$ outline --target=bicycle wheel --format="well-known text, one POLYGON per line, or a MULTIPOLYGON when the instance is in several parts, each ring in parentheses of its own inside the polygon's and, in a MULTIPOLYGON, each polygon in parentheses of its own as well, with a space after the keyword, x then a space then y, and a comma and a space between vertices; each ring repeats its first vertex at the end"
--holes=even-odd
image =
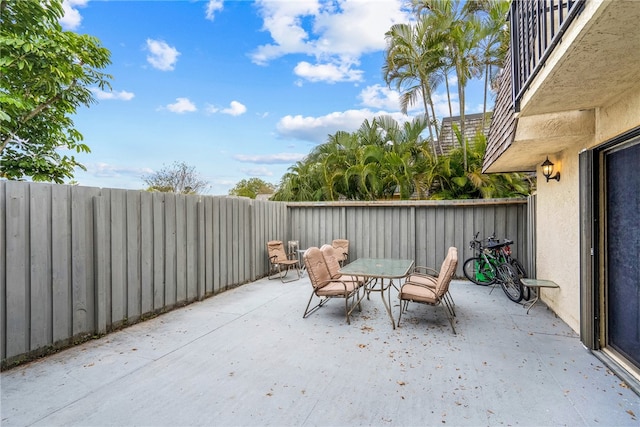
POLYGON ((521 301, 523 297, 523 286, 516 270, 510 263, 503 263, 498 266, 498 279, 503 290, 509 299, 517 303, 521 301))
POLYGON ((473 257, 466 260, 463 266, 463 272, 466 278, 478 285, 487 286, 496 282, 496 268, 480 257, 473 257))
MULTIPOLYGON (((517 259, 513 258, 511 260, 511 264, 516 270, 520 279, 528 277, 527 276, 526 271, 524 267, 517 259)), ((529 287, 522 285, 523 291, 523 300, 528 301, 530 300, 531 296, 531 290, 529 287)))

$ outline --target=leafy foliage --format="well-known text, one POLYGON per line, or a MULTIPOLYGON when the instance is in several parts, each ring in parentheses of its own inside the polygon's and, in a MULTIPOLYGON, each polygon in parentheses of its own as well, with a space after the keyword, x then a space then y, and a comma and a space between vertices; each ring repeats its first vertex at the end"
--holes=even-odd
POLYGON ((182 194, 199 194, 208 188, 209 184, 208 182, 200 178, 199 174, 195 171, 195 167, 187 165, 185 162, 174 162, 172 165, 163 167, 162 169, 150 175, 143 177, 144 182, 148 185, 147 191, 168 192, 182 194))
MULTIPOLYGON (((435 137, 429 126, 431 138, 437 145, 439 141, 432 94, 444 83, 446 90, 450 116, 454 115, 448 81, 452 75, 456 76, 461 129, 465 135, 465 120, 466 86, 470 79, 484 76, 485 90, 483 113, 486 112, 487 92, 494 70, 504 62, 508 44, 508 31, 506 19, 509 8, 509 0, 411 0, 416 17, 413 24, 396 24, 386 33, 387 47, 383 75, 388 85, 394 84, 401 95, 402 111, 406 113, 408 106, 416 104, 422 98, 426 119, 436 123, 435 137)), ((466 145, 462 145, 464 169, 469 169, 466 145)), ((434 145, 434 154, 443 154, 442 147, 434 145)))
POLYGON ((532 183, 527 175, 515 173, 505 174, 482 174, 482 163, 486 148, 486 137, 479 132, 472 141, 463 140, 459 128, 454 128, 460 146, 449 152, 436 157, 431 147, 430 140, 420 137, 428 125, 422 117, 400 125, 389 116, 376 117, 372 122, 365 121, 359 130, 353 133, 341 131, 329 136, 327 143, 318 146, 302 161, 291 167, 284 176, 272 200, 289 201, 379 200, 397 198, 404 199, 453 199, 523 197, 531 193, 532 183), (462 144, 467 146, 468 168, 464 168, 462 144))
POLYGON ((85 168, 71 155, 63 154, 66 150, 77 153, 90 151, 88 146, 81 142, 83 137, 75 128, 71 117, 81 105, 88 106, 94 102, 89 86, 96 85, 102 89, 109 86, 110 76, 99 71, 110 64, 110 52, 101 46, 98 40, 92 36, 63 31, 57 20, 63 16, 62 0, 28 0, 14 1, 0 0, 0 111, 0 177, 17 180, 29 177, 35 181, 51 181, 62 183, 65 178, 72 178, 75 166, 85 168))
POLYGON ((273 194, 275 191, 275 186, 258 178, 251 178, 247 180, 245 178, 239 182, 229 191, 229 195, 239 196, 244 197, 248 197, 254 200, 258 194, 273 194))

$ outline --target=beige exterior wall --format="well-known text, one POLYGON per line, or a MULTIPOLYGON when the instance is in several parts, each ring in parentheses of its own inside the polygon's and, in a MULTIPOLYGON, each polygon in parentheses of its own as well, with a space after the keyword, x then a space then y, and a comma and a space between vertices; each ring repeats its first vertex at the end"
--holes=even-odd
POLYGON ((578 169, 578 148, 566 150, 548 157, 555 165, 554 170, 561 172, 561 181, 546 181, 540 170, 538 170, 537 211, 536 239, 537 243, 536 262, 537 266, 536 278, 552 280, 559 285, 560 289, 542 289, 541 297, 553 311, 578 333, 580 325, 579 320, 580 306, 579 281, 580 255, 578 169))
POLYGON ((580 289, 579 285, 580 269, 579 179, 578 155, 583 149, 595 147, 640 125, 640 84, 635 90, 627 92, 624 98, 596 111, 596 119, 595 134, 556 153, 549 152, 549 158, 555 165, 555 170, 561 172, 561 180, 546 182, 539 167, 537 171, 538 180, 537 193, 537 278, 554 280, 561 289, 542 289, 542 298, 553 311, 578 333, 580 326, 580 289))
POLYGON ((640 81, 639 84, 632 90, 625 93, 623 98, 618 100, 609 106, 596 110, 596 133, 595 137, 596 145, 609 140, 627 131, 640 126, 640 81))

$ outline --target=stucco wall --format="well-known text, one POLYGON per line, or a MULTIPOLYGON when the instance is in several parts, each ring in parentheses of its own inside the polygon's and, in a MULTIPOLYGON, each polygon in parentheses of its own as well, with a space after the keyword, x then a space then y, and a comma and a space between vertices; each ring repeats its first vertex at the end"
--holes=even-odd
POLYGON ((620 99, 605 108, 596 109, 596 124, 595 145, 605 142, 627 131, 640 126, 640 83, 633 90, 627 91, 622 99, 620 99))
POLYGON ((578 155, 583 149, 595 147, 640 125, 640 85, 626 93, 624 97, 607 106, 596 110, 596 125, 594 135, 556 153, 550 152, 549 159, 556 164, 554 169, 561 172, 561 181, 545 181, 539 166, 537 172, 538 179, 537 194, 537 278, 554 280, 561 289, 542 289, 542 298, 553 311, 577 332, 579 331, 580 301, 579 287, 580 266, 579 181, 578 155))
POLYGON ((548 156, 555 165, 555 169, 561 173, 561 181, 546 181, 540 170, 538 170, 537 227, 537 249, 536 256, 537 269, 536 274, 538 279, 549 279, 557 283, 561 289, 542 289, 542 298, 553 311, 575 330, 579 331, 580 298, 579 293, 579 276, 580 259, 579 244, 580 240, 579 227, 578 155, 579 149, 573 148, 548 156))

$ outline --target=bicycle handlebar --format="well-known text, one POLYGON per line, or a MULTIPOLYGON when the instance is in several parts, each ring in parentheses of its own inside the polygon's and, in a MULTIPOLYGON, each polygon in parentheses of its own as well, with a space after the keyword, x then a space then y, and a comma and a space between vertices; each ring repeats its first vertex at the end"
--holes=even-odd
POLYGON ((501 242, 495 236, 495 232, 490 236, 485 239, 487 242, 486 246, 483 245, 481 240, 478 240, 479 231, 475 233, 474 239, 470 243, 470 249, 476 249, 481 251, 485 248, 492 250, 504 247, 510 245, 514 243, 514 241, 506 238, 501 242))

